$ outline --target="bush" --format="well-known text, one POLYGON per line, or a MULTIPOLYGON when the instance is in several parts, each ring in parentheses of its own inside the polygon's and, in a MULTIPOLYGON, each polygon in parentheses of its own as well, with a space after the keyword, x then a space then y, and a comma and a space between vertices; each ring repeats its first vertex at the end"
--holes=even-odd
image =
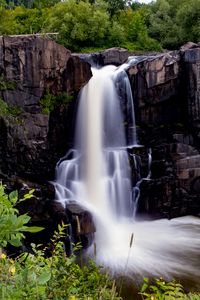
POLYGON ((0 299, 4 300, 5 299, 39 299, 41 300, 52 299, 67 300, 65 299, 82 300, 93 300, 97 299, 108 300, 112 299, 116 300, 122 299, 117 296, 115 282, 112 282, 106 274, 102 274, 99 268, 93 261, 87 266, 80 267, 75 261, 75 256, 67 257, 64 248, 64 244, 59 240, 64 237, 65 233, 66 225, 64 226, 59 226, 59 231, 55 233, 54 237, 52 240, 53 249, 50 257, 45 257, 45 249, 41 251, 40 246, 32 245, 33 254, 28 253, 24 253, 14 260, 7 258, 5 254, 1 254, 0 259, 0 299))
POLYGON ((193 294, 191 293, 187 294, 185 293, 182 285, 174 280, 170 282, 167 282, 161 278, 160 279, 156 279, 154 283, 150 285, 148 278, 144 278, 144 282, 142 286, 140 294, 142 295, 142 299, 147 300, 199 300, 200 298, 200 294, 193 294))
POLYGON ((32 197, 33 190, 32 190, 22 198, 24 199, 18 200, 18 192, 14 191, 8 195, 5 192, 5 186, 0 183, 0 249, 7 246, 8 243, 16 247, 23 245, 21 241, 24 237, 24 232, 37 232, 43 229, 42 228, 36 227, 29 227, 25 225, 30 221, 30 217, 27 214, 19 215, 18 211, 15 206, 20 201, 22 201, 32 197))
POLYGON ((0 116, 9 116, 18 117, 21 113, 22 112, 20 108, 16 106, 12 106, 8 104, 0 98, 0 116))
POLYGON ((56 95, 53 94, 48 91, 44 94, 43 98, 41 98, 40 103, 40 104, 42 108, 42 113, 47 114, 47 115, 54 110, 55 107, 59 105, 65 105, 73 100, 73 97, 69 95, 65 92, 61 92, 56 95))

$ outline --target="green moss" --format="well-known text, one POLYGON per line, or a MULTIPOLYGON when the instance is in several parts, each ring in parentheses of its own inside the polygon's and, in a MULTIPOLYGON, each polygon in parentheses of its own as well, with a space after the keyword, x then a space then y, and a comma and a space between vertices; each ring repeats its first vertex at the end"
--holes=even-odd
POLYGON ((42 113, 47 114, 48 114, 53 111, 55 107, 61 105, 65 105, 73 100, 73 97, 69 95, 65 92, 61 92, 56 95, 53 94, 48 91, 44 94, 43 98, 41 98, 40 103, 40 104, 42 108, 42 113))
POLYGON ((0 116, 12 116, 16 117, 20 115, 21 113, 21 109, 19 107, 10 105, 4 101, 0 97, 0 116))
POLYGON ((5 75, 1 75, 0 78, 0 91, 11 90, 15 90, 16 88, 16 83, 12 81, 7 80, 4 76, 5 75))

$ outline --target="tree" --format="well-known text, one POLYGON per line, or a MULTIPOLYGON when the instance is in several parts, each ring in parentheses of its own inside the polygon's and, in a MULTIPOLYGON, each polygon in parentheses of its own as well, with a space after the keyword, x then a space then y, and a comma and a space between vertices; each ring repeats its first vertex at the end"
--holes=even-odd
POLYGON ((180 37, 181 43, 184 43, 188 41, 199 42, 200 38, 200 0, 192 0, 188 2, 186 1, 180 6, 177 12, 176 18, 178 26, 181 28, 180 31, 181 36, 180 37))
POLYGON ((162 43, 163 47, 168 48, 172 48, 176 47, 179 42, 179 38, 177 32, 178 30, 176 22, 174 20, 175 11, 173 10, 171 4, 167 1, 169 0, 157 0, 157 2, 156 3, 152 5, 152 12, 149 20, 150 24, 149 28, 150 36, 154 38, 162 43))
POLYGON ((0 0, 0 7, 3 7, 1 8, 6 7, 6 1, 4 0, 0 0))
POLYGON ((15 23, 15 33, 18 34, 24 34, 31 33, 29 34, 35 33, 42 32, 45 25, 45 23, 49 13, 49 9, 48 8, 42 9, 40 10, 35 8, 33 9, 29 9, 22 7, 16 7, 14 11, 12 13, 15 23))
POLYGON ((0 35, 7 34, 5 35, 13 34, 15 31, 15 22, 12 15, 10 11, 5 9, 5 8, 0 6, 0 18, 1 22, 0 23, 0 35))
POLYGON ((105 41, 110 24, 109 20, 109 16, 107 12, 105 3, 100 0, 95 1, 93 5, 86 1, 82 1, 78 2, 74 0, 69 0, 65 2, 58 3, 51 12, 51 16, 48 20, 48 24, 46 30, 49 30, 59 32, 59 41, 69 48, 76 51, 80 51, 81 48, 86 47, 96 47, 100 46, 105 43, 105 41))
POLYGON ((154 50, 160 50, 161 48, 158 42, 157 42, 153 39, 149 37, 147 27, 145 23, 145 19, 144 12, 146 11, 141 8, 136 11, 133 11, 129 6, 128 8, 120 12, 118 16, 117 17, 117 21, 124 29, 126 43, 125 41, 124 46, 133 51, 134 50, 145 50, 149 51, 154 50))

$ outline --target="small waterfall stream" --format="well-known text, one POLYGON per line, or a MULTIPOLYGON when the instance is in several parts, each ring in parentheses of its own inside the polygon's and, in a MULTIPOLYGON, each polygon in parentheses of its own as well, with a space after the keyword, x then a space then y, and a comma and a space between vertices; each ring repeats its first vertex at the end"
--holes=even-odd
MULTIPOLYGON (((198 258, 197 254, 200 250, 200 222, 198 218, 186 217, 173 220, 135 221, 135 217, 139 195, 139 187, 141 179, 136 185, 134 194, 131 179, 131 171, 126 147, 137 146, 137 140, 133 100, 129 80, 125 70, 127 64, 118 68, 114 66, 108 66, 101 69, 93 69, 93 76, 81 92, 77 117, 74 149, 71 149, 65 158, 61 159, 56 168, 56 178, 55 185, 57 198, 64 206, 72 201, 76 201, 92 212, 96 226, 95 242, 97 251, 95 257, 99 264, 110 267, 113 272, 123 272, 125 265, 127 274, 139 274, 143 276, 150 274, 166 276, 189 273, 200 277, 200 272, 196 262, 198 258), (120 101, 116 86, 120 81, 127 97, 128 123, 128 138, 125 136, 124 121, 121 110, 120 101), (134 239, 131 251, 129 251, 129 244, 132 233, 134 233, 134 239), (129 260, 127 265, 127 256, 129 252, 129 260), (184 264, 187 259, 187 270, 184 264)), ((150 179, 151 150, 149 153, 149 169, 146 179, 150 179)), ((93 255, 93 246, 88 249, 88 255, 93 255)))

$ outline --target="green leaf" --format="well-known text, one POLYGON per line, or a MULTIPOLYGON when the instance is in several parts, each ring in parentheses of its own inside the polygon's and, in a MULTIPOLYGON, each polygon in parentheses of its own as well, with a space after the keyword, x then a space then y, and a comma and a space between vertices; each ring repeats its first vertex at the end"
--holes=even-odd
POLYGON ((22 244, 20 240, 18 239, 16 239, 12 238, 9 242, 12 246, 17 247, 21 246, 22 244))
POLYGON ((25 229, 21 231, 24 231, 32 233, 40 232, 41 231, 45 229, 42 227, 38 227, 34 226, 30 227, 24 226, 25 229))
POLYGON ((17 203, 18 197, 18 192, 16 191, 14 191, 9 194, 9 198, 13 205, 15 205, 17 203))
POLYGON ((141 291, 142 294, 148 287, 148 284, 146 283, 145 282, 142 286, 141 291))
POLYGON ((50 271, 45 270, 45 271, 42 272, 38 279, 38 283, 41 285, 43 285, 47 283, 51 278, 51 274, 50 271))

